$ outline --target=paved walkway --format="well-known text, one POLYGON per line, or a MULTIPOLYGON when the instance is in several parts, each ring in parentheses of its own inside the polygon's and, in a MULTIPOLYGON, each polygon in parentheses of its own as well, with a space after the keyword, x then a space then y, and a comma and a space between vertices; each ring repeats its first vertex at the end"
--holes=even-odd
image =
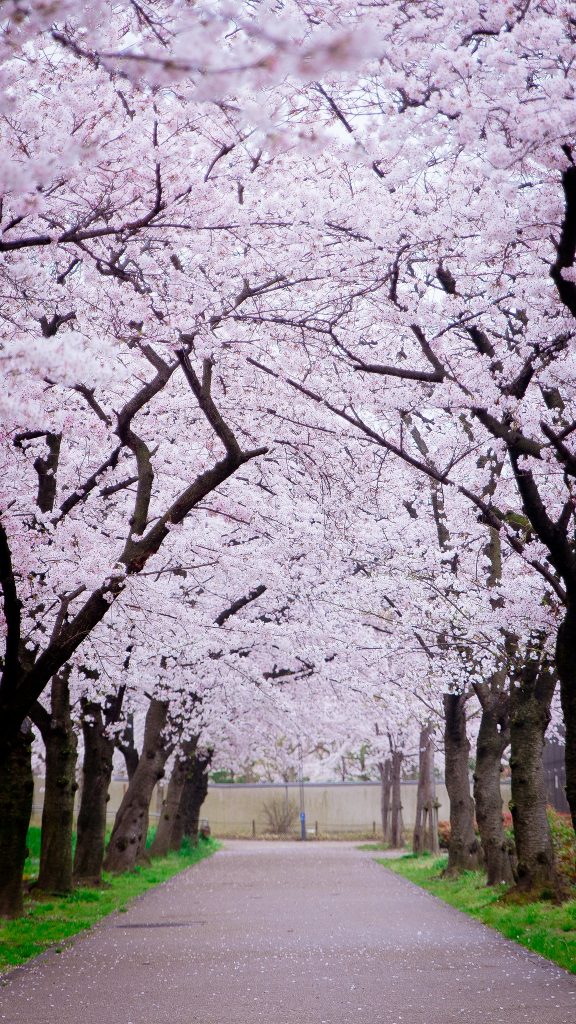
POLYGON ((229 841, 222 852, 139 899, 127 913, 114 914, 60 955, 51 952, 11 974, 0 992, 0 1021, 12 1024, 454 1024, 573 1024, 576 1020, 576 978, 511 943, 377 865, 371 856, 346 843, 277 843, 229 841))

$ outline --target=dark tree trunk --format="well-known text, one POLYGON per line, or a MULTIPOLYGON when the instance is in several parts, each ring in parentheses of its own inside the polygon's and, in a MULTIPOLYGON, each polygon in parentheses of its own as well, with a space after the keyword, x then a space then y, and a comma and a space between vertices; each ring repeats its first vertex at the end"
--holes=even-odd
POLYGON ((438 805, 436 799, 434 773, 434 760, 433 731, 431 725, 426 725, 421 729, 419 744, 419 769, 416 816, 413 838, 413 853, 417 854, 426 851, 435 854, 439 854, 438 821, 438 805))
POLYGON ((546 730, 550 720, 550 708, 556 681, 556 677, 547 661, 528 658, 511 682, 511 773, 512 795, 511 805, 518 862, 517 885, 519 890, 532 893, 536 899, 543 891, 559 894, 559 881, 556 869, 551 834, 547 816, 547 806, 543 767, 543 753, 546 730))
POLYGON ((182 798, 188 776, 192 768, 197 742, 197 736, 182 743, 182 749, 175 762, 163 804, 155 837, 150 849, 150 856, 164 856, 172 850, 180 849, 183 831, 182 816, 182 798))
POLYGON ((125 762, 129 783, 134 776, 139 762, 139 755, 135 744, 133 715, 131 713, 127 719, 126 724, 120 735, 116 738, 116 747, 123 755, 125 762))
POLYGON ((556 662, 560 685, 560 692, 565 728, 566 796, 570 809, 573 827, 576 832, 576 600, 569 600, 564 619, 558 631, 556 651, 556 662))
POLYGON ((27 851, 27 832, 30 820, 34 788, 31 761, 31 746, 33 737, 29 720, 25 720, 21 729, 14 738, 3 744, 0 764, 0 917, 17 918, 23 914, 23 872, 27 851))
POLYGON ((404 839, 402 813, 401 792, 401 773, 403 758, 404 756, 402 751, 394 750, 391 756, 391 784, 392 804, 391 811, 390 844, 392 848, 400 848, 404 846, 404 839))
POLYGON ((500 786, 502 756, 510 741, 509 704, 509 693, 501 692, 497 694, 488 693, 481 697, 483 704, 476 751, 476 767, 474 777, 474 795, 477 821, 485 860, 488 886, 514 882, 511 844, 507 841, 504 830, 502 814, 502 799, 500 786))
POLYGON ((481 848, 474 831, 474 803, 470 794, 469 777, 469 763, 470 747, 466 730, 465 696, 461 694, 443 694, 445 725, 445 781, 450 803, 450 829, 449 856, 446 874, 456 875, 465 870, 478 870, 482 865, 481 848))
POLYGON ((384 762, 380 762, 378 766, 379 770, 381 786, 381 813, 383 841, 387 842, 389 837, 390 825, 391 784, 391 761, 387 758, 384 762))
POLYGON ((155 785, 164 776, 164 766, 171 752, 162 735, 167 722, 169 705, 167 701, 152 699, 147 712, 143 748, 137 767, 117 813, 104 864, 105 869, 116 873, 132 869, 140 859, 145 859, 145 847, 148 828, 150 802, 155 785))
POLYGON ((182 833, 180 840, 185 836, 189 837, 195 845, 198 840, 200 810, 208 792, 208 771, 212 758, 212 750, 202 754, 198 754, 193 758, 182 796, 182 813, 181 817, 182 833))
POLYGON ((106 812, 113 766, 114 740, 106 735, 106 724, 102 709, 98 704, 85 702, 83 706, 83 720, 82 725, 84 744, 83 775, 80 806, 77 824, 77 842, 73 869, 75 882, 85 885, 97 886, 101 884, 106 828, 106 812))
POLYGON ((51 710, 49 715, 37 704, 32 716, 41 732, 46 751, 44 804, 42 814, 40 868, 36 888, 46 893, 65 894, 72 891, 72 842, 75 794, 77 790, 76 776, 77 742, 71 715, 69 684, 70 669, 65 666, 51 681, 51 710))

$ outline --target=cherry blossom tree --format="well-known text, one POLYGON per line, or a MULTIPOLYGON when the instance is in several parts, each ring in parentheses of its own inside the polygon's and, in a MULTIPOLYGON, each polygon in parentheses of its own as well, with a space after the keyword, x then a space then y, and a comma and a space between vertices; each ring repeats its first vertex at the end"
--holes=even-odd
MULTIPOLYGON (((316 91, 318 117, 324 111, 352 147, 346 163, 352 185, 333 206, 323 237, 346 251, 346 269, 356 269, 356 291, 351 294, 346 274, 340 275, 342 302, 334 300, 322 323, 292 318, 308 336, 306 357, 288 384, 444 489, 460 495, 545 582, 552 613, 558 638, 556 657, 566 721, 568 793, 573 805, 573 671, 571 667, 573 527, 571 451, 573 368, 573 160, 569 110, 573 101, 573 24, 566 3, 483 7, 472 2, 457 10, 428 8, 408 12, 394 3, 380 9, 381 25, 389 30, 387 52, 354 82, 323 83, 316 91), (428 460, 413 444, 405 415, 426 417, 431 435, 428 460), (494 501, 490 492, 493 463, 504 466, 494 501)), ((262 366, 273 372, 279 349, 270 348, 262 366)), ((534 610, 534 623, 543 619, 542 605, 534 610)))
MULTIPOLYGON (((512 681, 510 719, 532 737, 511 754, 520 768, 543 741, 554 687, 553 636, 567 736, 568 799, 576 816, 576 662, 573 469, 575 171, 572 134, 574 24, 567 0, 455 5, 316 3, 147 3, 29 5, 13 0, 5 6, 1 35, 3 106, 2 240, 4 428, 0 564, 5 632, 0 698, 0 851, 7 870, 0 913, 17 914, 31 792, 29 715, 54 742, 56 758, 71 732, 69 685, 83 682, 85 744, 104 767, 99 807, 121 713, 122 676, 154 665, 155 749, 173 711, 175 686, 166 673, 184 661, 149 642, 142 625, 142 608, 154 622, 174 599, 171 584, 209 564, 220 582, 217 601, 195 582, 187 599, 205 608, 175 630, 194 632, 196 673, 211 663, 231 678, 249 677, 256 689, 302 678, 381 678, 368 653, 366 617, 390 612, 404 623, 393 678, 404 691, 413 684, 425 650, 454 648, 450 658, 428 658, 464 750, 464 676, 470 675, 495 747, 504 743, 503 675, 512 681), (138 631, 126 669, 118 644, 114 684, 109 687, 93 657, 112 626, 129 613, 138 631), (422 583, 405 565, 410 544, 446 604, 411 622, 422 583), (384 563, 396 561, 394 598, 376 585, 362 595, 357 581, 384 563), (242 646, 212 645, 226 607, 236 630, 253 634, 242 646), (275 611, 263 617, 256 601, 233 607, 263 585, 275 611), (442 501, 452 533, 448 544, 436 511, 442 501), (254 529, 254 573, 242 563, 254 529), (435 517, 417 511, 431 489, 435 517), (475 583, 471 554, 481 561, 480 586, 475 583), (270 537, 276 563, 262 554, 270 537), (354 650, 343 651, 344 623, 354 650)), ((545 841, 543 824, 528 829, 545 841)), ((196 678, 182 689, 197 694, 196 678)))

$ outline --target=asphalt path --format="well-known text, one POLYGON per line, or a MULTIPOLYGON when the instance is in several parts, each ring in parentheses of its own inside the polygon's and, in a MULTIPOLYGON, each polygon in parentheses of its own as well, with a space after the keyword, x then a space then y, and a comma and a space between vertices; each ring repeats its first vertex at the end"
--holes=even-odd
POLYGON ((50 951, 4 978, 0 992, 0 1021, 12 1024, 455 1024, 576 1024, 576 978, 510 942, 375 863, 373 856, 348 843, 316 842, 303 843, 233 841, 219 853, 136 900, 126 913, 114 913, 59 954, 50 951))

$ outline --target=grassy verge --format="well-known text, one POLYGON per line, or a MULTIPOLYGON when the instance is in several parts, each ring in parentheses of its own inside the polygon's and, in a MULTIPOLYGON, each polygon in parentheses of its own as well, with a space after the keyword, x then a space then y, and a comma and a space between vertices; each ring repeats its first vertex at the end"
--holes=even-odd
POLYGON ((419 857, 407 856, 396 860, 378 860, 382 865, 424 888, 446 902, 500 932, 508 938, 553 961, 571 972, 576 973, 576 897, 559 907, 547 902, 519 905, 504 904, 499 899, 499 891, 486 887, 484 876, 478 873, 468 872, 456 880, 441 879, 440 874, 447 862, 446 858, 419 857))
MULTIPOLYGON (((197 847, 185 843, 179 853, 173 853, 164 858, 156 858, 151 864, 119 876, 104 875, 106 886, 101 889, 79 888, 67 897, 26 898, 25 915, 18 920, 0 922, 0 973, 22 963, 56 944, 56 952, 61 952, 63 942, 77 933, 90 927, 103 917, 116 910, 121 910, 134 898, 215 852, 221 846, 216 840, 200 840, 197 847)), ((33 876, 37 870, 39 850, 39 829, 31 829, 29 837, 30 856, 26 866, 26 875, 33 876)))

